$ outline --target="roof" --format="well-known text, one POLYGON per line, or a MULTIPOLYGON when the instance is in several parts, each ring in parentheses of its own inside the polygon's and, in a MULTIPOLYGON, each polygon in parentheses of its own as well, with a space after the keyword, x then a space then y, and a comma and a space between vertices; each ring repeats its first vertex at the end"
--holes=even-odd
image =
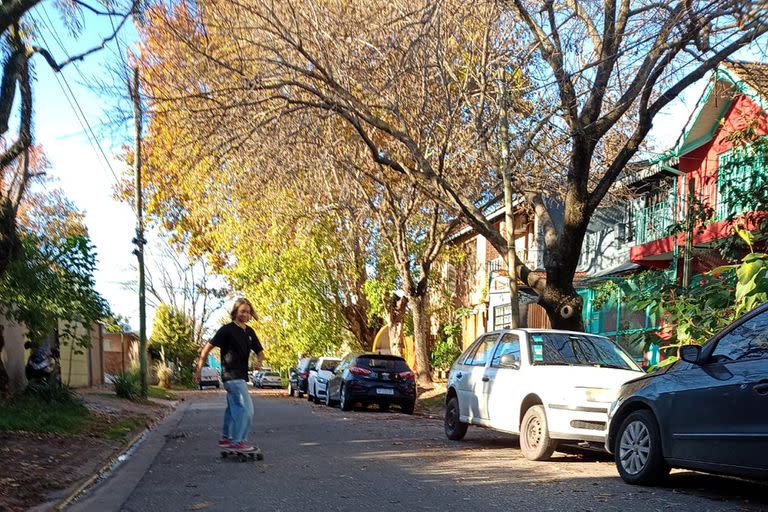
POLYGON ((683 155, 710 141, 719 127, 719 121, 725 114, 736 96, 743 94, 747 96, 762 108, 768 111, 768 64, 752 62, 730 61, 725 61, 716 69, 709 85, 697 103, 696 107, 689 119, 673 151, 675 155, 683 155))
POLYGON ((768 64, 764 63, 737 61, 725 61, 723 66, 735 73, 742 80, 753 88, 760 96, 768 97, 768 64))

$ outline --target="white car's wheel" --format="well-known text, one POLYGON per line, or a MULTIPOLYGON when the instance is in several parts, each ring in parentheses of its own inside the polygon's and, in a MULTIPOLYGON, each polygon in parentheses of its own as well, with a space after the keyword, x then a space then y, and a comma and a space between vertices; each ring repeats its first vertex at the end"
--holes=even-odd
POLYGON ((536 405, 531 407, 526 411, 521 425, 520 438, 520 446, 524 456, 529 460, 540 461, 549 459, 558 443, 550 438, 545 411, 543 405, 536 405))

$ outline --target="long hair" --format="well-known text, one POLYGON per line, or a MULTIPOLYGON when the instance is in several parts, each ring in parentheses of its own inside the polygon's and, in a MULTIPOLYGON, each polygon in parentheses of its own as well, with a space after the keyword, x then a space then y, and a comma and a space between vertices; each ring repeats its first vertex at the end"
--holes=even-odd
POLYGON ((234 322, 236 320, 238 308, 242 305, 248 305, 251 311, 251 316, 255 319, 256 317, 254 309, 251 303, 245 298, 238 298, 235 302, 231 310, 230 315, 232 321, 234 322))

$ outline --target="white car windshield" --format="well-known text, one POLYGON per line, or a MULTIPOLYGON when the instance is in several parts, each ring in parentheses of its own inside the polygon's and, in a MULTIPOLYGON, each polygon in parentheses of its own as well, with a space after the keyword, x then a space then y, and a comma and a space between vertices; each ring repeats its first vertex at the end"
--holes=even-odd
POLYGON ((593 366, 633 370, 640 370, 628 355, 609 339, 594 336, 559 333, 532 333, 529 338, 531 361, 533 365, 593 366))

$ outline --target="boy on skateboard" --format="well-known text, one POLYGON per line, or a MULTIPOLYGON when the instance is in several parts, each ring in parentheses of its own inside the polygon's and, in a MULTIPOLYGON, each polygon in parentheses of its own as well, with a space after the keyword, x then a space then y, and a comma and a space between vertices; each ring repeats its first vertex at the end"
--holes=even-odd
POLYGON ((199 357, 196 378, 199 383, 201 369, 205 362, 210 351, 215 347, 219 347, 222 367, 222 380, 227 393, 227 404, 219 447, 225 450, 230 450, 243 454, 254 453, 257 449, 246 440, 251 427, 253 415, 253 405, 247 387, 249 351, 253 351, 257 356, 256 369, 261 369, 263 358, 263 349, 253 329, 245 324, 255 316, 252 306, 246 298, 240 298, 235 303, 230 314, 232 322, 221 327, 214 336, 203 348, 199 357))

